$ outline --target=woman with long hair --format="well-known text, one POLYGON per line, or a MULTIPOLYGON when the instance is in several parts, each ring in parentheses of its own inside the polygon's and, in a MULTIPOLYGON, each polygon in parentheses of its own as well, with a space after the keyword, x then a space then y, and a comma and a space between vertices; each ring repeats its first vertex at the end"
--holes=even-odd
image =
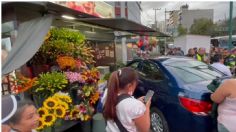
POLYGON ((142 97, 138 99, 136 99, 132 96, 138 82, 137 83, 138 77, 136 72, 133 68, 126 67, 112 73, 109 79, 107 95, 104 107, 103 114, 107 122, 106 131, 109 132, 149 132, 150 126, 150 108, 151 100, 150 98, 145 105, 144 101, 144 97, 142 97), (123 99, 121 99, 122 97, 123 95, 123 99))

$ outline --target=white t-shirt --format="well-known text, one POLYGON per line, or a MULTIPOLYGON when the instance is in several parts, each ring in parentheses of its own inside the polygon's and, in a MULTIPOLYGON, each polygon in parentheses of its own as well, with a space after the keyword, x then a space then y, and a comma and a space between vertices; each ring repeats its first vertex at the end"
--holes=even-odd
MULTIPOLYGON (((122 100, 116 107, 116 110, 117 116, 120 121, 125 128, 130 132, 137 132, 137 129, 133 120, 145 114, 146 109, 145 105, 140 101, 136 99, 133 97, 122 100)), ((110 120, 106 122, 108 123, 107 124, 106 131, 109 132, 120 132, 119 129, 114 121, 110 120)))
POLYGON ((211 66, 222 72, 228 76, 232 76, 232 75, 229 68, 223 64, 222 64, 218 62, 219 63, 213 63, 211 66))

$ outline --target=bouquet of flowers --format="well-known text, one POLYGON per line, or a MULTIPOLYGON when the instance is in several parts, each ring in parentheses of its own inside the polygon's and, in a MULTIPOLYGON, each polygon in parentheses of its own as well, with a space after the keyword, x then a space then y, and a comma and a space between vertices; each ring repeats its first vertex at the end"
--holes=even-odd
POLYGON ((43 102, 43 106, 38 109, 38 113, 40 116, 39 122, 39 126, 38 126, 37 130, 42 130, 48 127, 52 127, 56 122, 59 119, 64 119, 66 115, 67 112, 70 112, 72 100, 69 95, 65 93, 59 93, 61 92, 54 94, 53 96, 48 98, 43 102))

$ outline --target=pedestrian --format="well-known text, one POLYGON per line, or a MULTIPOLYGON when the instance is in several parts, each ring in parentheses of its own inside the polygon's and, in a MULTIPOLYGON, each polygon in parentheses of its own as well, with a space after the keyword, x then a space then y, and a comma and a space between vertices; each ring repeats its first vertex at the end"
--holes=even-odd
POLYGON ((212 101, 219 104, 218 109, 218 115, 217 119, 218 123, 218 132, 236 132, 236 124, 235 126, 236 118, 236 79, 230 79, 224 81, 211 96, 212 101))
POLYGON ((224 64, 224 60, 222 55, 220 54, 215 54, 213 57, 212 62, 213 60, 213 64, 211 66, 218 70, 219 71, 225 74, 226 75, 231 77, 232 75, 230 69, 226 66, 224 64))
POLYGON ((199 49, 196 55, 195 54, 195 59, 197 59, 199 61, 203 62, 208 63, 208 58, 207 57, 205 48, 199 48, 199 49))
POLYGON ((176 50, 175 55, 180 56, 184 56, 184 52, 182 51, 180 47, 177 47, 176 50))
POLYGON ((195 53, 196 55, 197 53, 197 49, 199 48, 195 47, 193 49, 195 53))
POLYGON ((231 50, 231 54, 226 57, 225 60, 225 65, 229 67, 230 67, 232 73, 236 73, 235 72, 236 67, 235 69, 236 65, 236 48, 235 48, 231 50))
POLYGON ((36 132, 34 129, 37 128, 38 124, 39 116, 37 113, 37 110, 31 101, 25 100, 21 100, 17 102, 15 97, 12 95, 4 97, 3 96, 2 103, 2 124, 4 124, 5 125, 1 128, 6 130, 6 132, 36 132), (9 130, 10 128, 10 131, 9 130))
POLYGON ((109 132, 149 132, 150 126, 150 106, 151 100, 150 98, 145 105, 144 101, 144 97, 138 98, 140 99, 134 99, 136 98, 132 97, 133 93, 136 88, 137 82, 138 77, 136 72, 133 68, 126 67, 112 73, 109 80, 108 85, 107 96, 105 102, 103 113, 104 117, 107 122, 106 131, 109 132))
POLYGON ((193 58, 195 56, 195 52, 194 49, 190 48, 188 51, 188 54, 185 56, 193 58))

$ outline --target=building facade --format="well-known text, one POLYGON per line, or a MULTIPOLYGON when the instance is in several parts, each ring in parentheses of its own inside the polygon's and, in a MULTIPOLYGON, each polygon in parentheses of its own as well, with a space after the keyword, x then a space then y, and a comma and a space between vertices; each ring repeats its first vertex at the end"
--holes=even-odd
MULTIPOLYGON (((111 2, 106 2, 109 4, 113 6, 114 8, 114 14, 115 18, 125 18, 127 19, 135 22, 141 24, 141 10, 142 12, 141 6, 141 2, 128 1, 128 2, 113 1, 111 2)), ((127 45, 134 40, 131 39, 133 38, 127 37, 117 37, 115 41, 116 58, 116 62, 118 63, 123 62, 121 63, 126 63, 131 53, 130 54, 131 50, 130 50, 127 45)))
POLYGON ((203 18, 209 19, 213 21, 214 11, 213 9, 206 9, 190 10, 188 9, 188 5, 184 5, 180 7, 180 10, 169 11, 169 19, 167 25, 167 32, 168 32, 175 36, 178 34, 177 31, 178 26, 180 25, 187 29, 187 31, 189 31, 191 27, 195 20, 203 18))
POLYGON ((141 24, 141 10, 142 12, 141 6, 141 2, 131 2, 133 1, 125 2, 115 1, 113 2, 106 2, 109 4, 113 6, 115 11, 114 10, 115 14, 115 17, 118 18, 126 18, 133 21, 141 24))
POLYGON ((209 19, 213 21, 213 9, 206 9, 202 10, 182 10, 180 13, 179 24, 180 24, 189 31, 191 27, 194 22, 194 20, 200 19, 203 18, 209 19))

